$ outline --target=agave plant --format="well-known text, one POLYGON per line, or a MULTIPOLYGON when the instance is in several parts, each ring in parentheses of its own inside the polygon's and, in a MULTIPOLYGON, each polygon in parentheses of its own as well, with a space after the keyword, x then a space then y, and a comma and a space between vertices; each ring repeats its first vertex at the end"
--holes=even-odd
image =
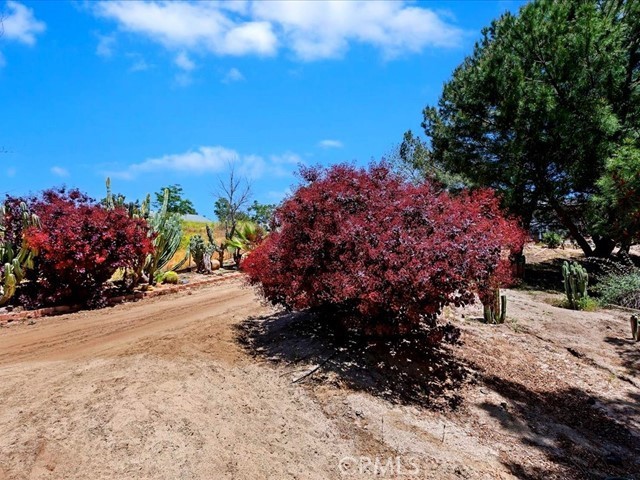
POLYGON ((227 243, 229 247, 234 249, 233 255, 236 265, 239 267, 243 254, 247 253, 257 247, 264 237, 264 233, 263 229, 253 222, 243 221, 238 223, 235 234, 227 243))
POLYGON ((144 271, 152 285, 155 281, 155 276, 156 272, 164 268, 175 254, 179 247, 183 232, 182 227, 181 218, 180 214, 168 212, 167 208, 169 196, 169 190, 165 188, 163 204, 160 211, 150 214, 148 219, 151 235, 154 236, 153 242, 154 252, 148 256, 144 267, 144 271))

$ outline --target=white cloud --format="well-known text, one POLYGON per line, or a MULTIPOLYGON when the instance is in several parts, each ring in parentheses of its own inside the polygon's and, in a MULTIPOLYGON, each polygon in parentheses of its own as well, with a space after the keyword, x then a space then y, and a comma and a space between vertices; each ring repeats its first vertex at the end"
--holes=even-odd
POLYGON ((65 177, 69 176, 69 173, 67 169, 57 166, 53 166, 50 170, 52 174, 53 174, 59 177, 65 177))
POLYGON ((278 25, 289 46, 301 60, 314 60, 341 57, 351 42, 356 42, 371 45, 381 50, 386 57, 393 57, 403 53, 416 53, 427 47, 451 47, 460 43, 462 31, 448 23, 436 12, 427 8, 412 6, 402 1, 336 1, 331 0, 322 2, 299 2, 285 1, 253 2, 254 17, 272 22, 278 25))
POLYGON ((235 68, 231 68, 225 75, 222 80, 223 83, 232 83, 241 81, 246 80, 244 76, 239 70, 235 68))
POLYGON ((98 35, 98 44, 96 48, 96 54, 101 57, 106 58, 111 58, 113 55, 113 49, 116 41, 115 36, 111 35, 98 35))
POLYGON ((218 146, 213 147, 201 147, 196 151, 191 151, 180 154, 173 154, 146 160, 140 163, 133 164, 124 170, 119 172, 112 172, 111 175, 118 178, 131 179, 142 173, 162 171, 170 171, 188 174, 193 173, 197 174, 221 172, 230 163, 238 161, 238 153, 233 150, 218 146))
POLYGON ((243 155, 232 149, 220 146, 203 146, 195 150, 183 153, 166 155, 161 157, 148 159, 142 162, 132 164, 122 170, 116 171, 102 172, 113 178, 132 180, 143 174, 159 172, 170 172, 188 175, 199 175, 224 172, 231 165, 235 165, 238 173, 251 179, 257 179, 267 174, 281 177, 291 175, 295 164, 301 163, 301 158, 296 154, 289 152, 282 155, 273 155, 266 159, 262 156, 253 154, 243 155))
POLYGON ((326 139, 319 142, 318 146, 324 149, 338 148, 342 148, 343 147, 343 143, 341 141, 332 139, 326 139))
POLYGON ((182 51, 175 57, 174 62, 177 67, 186 72, 190 72, 195 69, 196 65, 189 57, 186 52, 182 51))
POLYGON ((292 51, 298 59, 308 61, 342 57, 353 42, 371 46, 382 52, 385 59, 408 53, 417 53, 427 48, 446 48, 460 45, 463 33, 443 13, 408 2, 398 0, 358 1, 327 0, 321 2, 282 0, 269 1, 213 2, 162 2, 151 0, 133 2, 120 0, 99 3, 95 9, 98 15, 115 20, 122 30, 143 35, 175 51, 208 51, 216 55, 275 55, 281 47, 292 51))
POLYGON ((44 32, 46 28, 45 23, 36 19, 34 15, 33 10, 13 0, 10 0, 6 2, 7 10, 3 19, 2 24, 5 39, 12 40, 29 45, 34 45, 36 42, 36 36, 44 32))
POLYGON ((119 0, 99 3, 96 9, 98 15, 116 20, 122 30, 144 35, 172 49, 204 49, 218 55, 244 55, 248 54, 271 55, 276 52, 277 40, 270 23, 250 20, 239 22, 231 18, 222 4, 207 2, 167 2, 145 1, 132 2, 119 0))

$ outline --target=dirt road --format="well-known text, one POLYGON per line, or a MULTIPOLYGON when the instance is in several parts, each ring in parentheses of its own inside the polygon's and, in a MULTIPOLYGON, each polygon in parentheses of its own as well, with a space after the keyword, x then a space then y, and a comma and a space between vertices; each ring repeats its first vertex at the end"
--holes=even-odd
MULTIPOLYGON (((292 381, 321 363, 325 351, 303 358, 287 358, 274 342, 291 340, 277 328, 260 338, 253 327, 264 324, 249 317, 272 315, 275 324, 281 320, 237 279, 217 286, 92 312, 82 312, 0 329, 0 479, 222 479, 454 478, 537 478, 520 476, 504 459, 526 459, 533 464, 550 466, 549 455, 524 441, 547 442, 518 417, 475 408, 490 401, 501 402, 497 387, 481 399, 480 385, 466 387, 472 403, 453 412, 440 413, 397 402, 352 386, 336 367, 297 383, 292 381), (251 354, 246 346, 247 335, 254 335, 251 354)), ((474 340, 483 326, 472 326, 468 336, 477 361, 482 342, 474 340)), ((523 337, 505 326, 491 332, 500 347, 508 335, 523 337)), ((526 295, 517 293, 513 301, 530 316, 526 295)), ((294 340, 312 352, 309 336, 294 340)), ((541 473, 553 479, 550 468, 541 473)), ((538 346, 531 356, 547 347, 538 346)))

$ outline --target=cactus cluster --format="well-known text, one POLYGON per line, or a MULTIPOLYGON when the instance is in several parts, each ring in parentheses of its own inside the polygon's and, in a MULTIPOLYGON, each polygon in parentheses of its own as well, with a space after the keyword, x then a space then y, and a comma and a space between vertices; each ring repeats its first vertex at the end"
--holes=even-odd
MULTIPOLYGON (((6 204, 0 205, 0 306, 4 305, 12 298, 16 291, 18 284, 24 279, 24 273, 26 268, 33 268, 33 259, 36 253, 29 249, 23 244, 19 246, 13 245, 6 237, 5 217, 6 213, 6 204)), ((39 225, 39 220, 37 216, 29 211, 25 203, 21 203, 20 207, 22 218, 23 228, 39 225)))
POLYGON ((586 269, 576 262, 570 262, 564 261, 562 268, 563 280, 568 303, 571 309, 579 309, 581 304, 588 298, 587 289, 589 277, 586 269))
POLYGON ((206 242, 200 234, 193 235, 190 239, 189 248, 189 253, 196 264, 197 273, 211 273, 213 269, 211 259, 213 253, 217 251, 218 247, 213 236, 211 228, 207 224, 206 228, 207 232, 208 242, 206 242))
POLYGON ((506 316, 507 300, 506 295, 500 295, 499 289, 496 289, 494 294, 491 300, 493 301, 484 304, 484 319, 486 323, 497 324, 501 324, 505 322, 506 316))
POLYGON ((151 198, 149 193, 144 200, 141 204, 138 201, 134 202, 125 202, 125 197, 120 194, 114 196, 111 190, 111 183, 110 178, 106 178, 106 196, 102 203, 108 210, 112 210, 118 207, 122 207, 127 209, 130 218, 141 218, 148 219, 150 212, 150 204, 151 198))

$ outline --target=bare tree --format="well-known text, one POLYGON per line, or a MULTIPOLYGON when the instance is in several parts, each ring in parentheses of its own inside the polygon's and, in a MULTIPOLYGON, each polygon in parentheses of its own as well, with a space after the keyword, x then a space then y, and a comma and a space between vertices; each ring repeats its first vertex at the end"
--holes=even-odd
POLYGON ((238 223, 247 216, 244 210, 248 205, 252 195, 250 182, 245 178, 237 175, 234 164, 229 164, 229 176, 225 179, 219 178, 219 185, 216 194, 218 198, 214 207, 214 212, 224 227, 225 238, 221 242, 217 243, 215 249, 218 255, 221 268, 223 266, 224 252, 229 248, 229 241, 236 235, 238 223))

